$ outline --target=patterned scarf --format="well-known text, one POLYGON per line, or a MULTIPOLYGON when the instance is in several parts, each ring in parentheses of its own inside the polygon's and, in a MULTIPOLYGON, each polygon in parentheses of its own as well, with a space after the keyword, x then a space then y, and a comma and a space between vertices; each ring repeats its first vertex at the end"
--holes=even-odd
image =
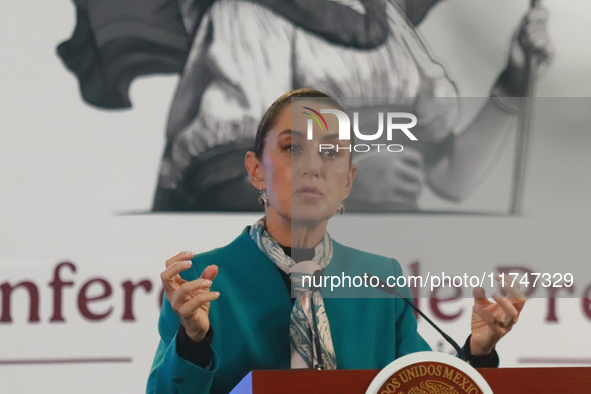
POLYGON ((280 269, 291 277, 293 295, 296 297, 290 318, 290 336, 291 368, 314 368, 319 364, 323 369, 332 370, 336 369, 336 358, 328 320, 325 310, 323 299, 318 291, 312 291, 302 286, 301 275, 312 276, 316 270, 321 270, 329 264, 332 257, 332 241, 327 231, 322 240, 315 248, 315 254, 312 260, 296 263, 291 257, 286 255, 281 247, 266 231, 265 216, 252 226, 250 230, 250 236, 260 249, 280 269), (317 351, 313 350, 319 343, 321 360, 318 360, 317 351))

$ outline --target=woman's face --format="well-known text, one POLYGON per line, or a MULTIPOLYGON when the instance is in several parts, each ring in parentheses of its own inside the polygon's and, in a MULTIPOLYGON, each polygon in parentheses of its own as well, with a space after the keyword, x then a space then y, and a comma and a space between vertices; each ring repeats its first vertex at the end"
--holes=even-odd
POLYGON ((266 189, 269 201, 268 209, 293 222, 311 224, 326 220, 333 216, 341 202, 349 195, 356 168, 350 164, 350 141, 338 140, 338 121, 336 116, 329 114, 324 117, 328 127, 322 127, 313 120, 313 139, 307 140, 307 129, 308 119, 313 119, 303 112, 311 113, 306 107, 319 111, 323 108, 331 108, 324 104, 312 101, 297 100, 297 102, 286 106, 279 115, 275 125, 266 135, 263 155, 259 170, 262 176, 262 182, 257 186, 253 180, 255 187, 266 189), (320 152, 320 144, 324 145, 320 152), (327 149, 327 145, 335 146, 327 149))

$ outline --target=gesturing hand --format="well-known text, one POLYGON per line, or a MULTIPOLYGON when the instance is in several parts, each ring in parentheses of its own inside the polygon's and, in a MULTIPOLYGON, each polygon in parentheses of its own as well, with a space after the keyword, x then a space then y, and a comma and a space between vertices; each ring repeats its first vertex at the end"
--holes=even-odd
POLYGON ((202 341, 209 329, 210 325, 208 316, 211 301, 219 297, 219 292, 211 292, 210 287, 218 272, 218 267, 214 265, 206 267, 199 279, 187 282, 181 278, 179 274, 191 266, 190 258, 195 255, 190 252, 181 252, 166 260, 166 268, 161 274, 161 278, 167 299, 176 313, 189 338, 197 342, 202 341))
POLYGON ((513 286, 509 286, 507 282, 502 282, 503 288, 507 290, 507 297, 503 297, 499 294, 495 292, 492 297, 496 302, 491 302, 487 299, 483 288, 479 287, 474 288, 473 293, 475 301, 474 303, 471 324, 472 335, 470 341, 470 347, 472 355, 485 355, 491 352, 499 340, 509 332, 518 320, 520 313, 524 306, 526 298, 522 292, 518 283, 513 286))

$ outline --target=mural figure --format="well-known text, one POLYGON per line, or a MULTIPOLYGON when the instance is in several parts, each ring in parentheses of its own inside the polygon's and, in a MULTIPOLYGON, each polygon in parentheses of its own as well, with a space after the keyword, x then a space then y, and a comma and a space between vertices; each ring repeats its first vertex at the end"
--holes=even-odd
POLYGON ((446 200, 460 201, 476 187, 494 163, 506 135, 516 124, 515 119, 527 90, 528 56, 536 56, 535 66, 550 62, 551 50, 546 25, 546 11, 539 5, 531 8, 523 18, 510 43, 507 63, 492 86, 489 99, 467 129, 454 132, 458 103, 458 92, 443 65, 434 59, 416 28, 439 0, 120 0, 76 0, 78 23, 72 38, 59 46, 58 51, 67 66, 79 76, 82 95, 87 102, 105 108, 129 108, 128 87, 134 77, 152 73, 183 72, 171 107, 166 133, 166 143, 153 205, 153 211, 250 211, 263 209, 257 201, 258 191, 251 186, 244 169, 244 154, 252 147, 258 122, 267 107, 283 93, 301 87, 315 88, 332 96, 358 98, 358 109, 380 107, 397 108, 417 115, 420 141, 397 155, 357 155, 357 182, 347 202, 347 211, 412 211, 418 209, 417 200, 424 185, 446 200))

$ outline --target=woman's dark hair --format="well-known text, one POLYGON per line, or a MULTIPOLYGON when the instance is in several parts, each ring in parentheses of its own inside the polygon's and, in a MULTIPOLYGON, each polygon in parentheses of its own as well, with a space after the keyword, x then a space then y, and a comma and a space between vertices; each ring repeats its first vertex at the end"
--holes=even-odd
POLYGON ((308 98, 312 101, 317 101, 325 104, 330 107, 345 111, 341 104, 335 99, 324 93, 314 89, 304 88, 291 91, 283 95, 274 102, 266 111, 258 127, 255 139, 254 152, 256 156, 259 160, 262 159, 264 148, 264 143, 266 136, 270 129, 274 127, 277 122, 277 119, 282 110, 291 103, 291 98, 308 98))

